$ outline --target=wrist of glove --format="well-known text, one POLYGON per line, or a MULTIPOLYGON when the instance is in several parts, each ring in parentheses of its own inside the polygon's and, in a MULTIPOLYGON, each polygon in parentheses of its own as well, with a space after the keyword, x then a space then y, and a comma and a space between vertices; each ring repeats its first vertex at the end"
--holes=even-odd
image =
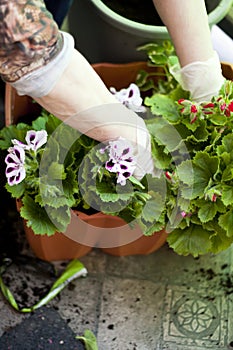
POLYGON ((218 94, 220 89, 224 82, 224 78, 222 74, 221 66, 217 52, 214 51, 212 57, 206 61, 202 62, 194 62, 187 65, 182 68, 176 66, 171 69, 171 72, 175 78, 181 85, 183 89, 190 92, 190 97, 195 101, 200 103, 210 101, 212 97, 218 94))
POLYGON ((54 87, 61 77, 65 70, 69 64, 73 53, 74 47, 74 41, 73 37, 69 34, 65 32, 61 32, 63 39, 63 46, 59 54, 45 65, 25 75, 16 81, 10 84, 17 90, 18 95, 27 95, 33 98, 39 98, 48 94, 54 87))

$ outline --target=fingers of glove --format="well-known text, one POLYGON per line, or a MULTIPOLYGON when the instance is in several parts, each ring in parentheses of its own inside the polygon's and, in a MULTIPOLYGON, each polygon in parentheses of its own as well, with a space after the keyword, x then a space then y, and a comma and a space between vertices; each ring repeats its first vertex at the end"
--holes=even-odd
POLYGON ((216 95, 219 91, 224 82, 224 78, 222 74, 221 66, 218 55, 215 51, 212 57, 206 61, 202 62, 194 62, 185 66, 181 69, 177 66, 170 71, 181 85, 183 89, 189 91, 191 98, 197 102, 203 102, 211 100, 212 97, 216 95))
POLYGON ((134 149, 134 153, 136 160, 136 168, 133 175, 140 180, 147 172, 153 174, 154 166, 151 151, 151 142, 150 135, 145 124, 144 120, 131 110, 130 110, 120 103, 115 103, 113 104, 108 104, 96 107, 79 113, 75 116, 66 119, 67 124, 77 129, 83 133, 101 142, 106 143, 109 141, 118 139, 120 137, 129 141, 132 145, 134 149))

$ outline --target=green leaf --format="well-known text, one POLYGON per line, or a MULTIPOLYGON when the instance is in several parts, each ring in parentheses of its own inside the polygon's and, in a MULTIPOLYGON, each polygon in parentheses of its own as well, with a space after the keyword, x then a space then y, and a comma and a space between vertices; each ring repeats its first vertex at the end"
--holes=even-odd
POLYGON ((147 97, 144 102, 146 106, 152 107, 151 108, 151 112, 155 115, 162 116, 166 119, 171 123, 176 123, 179 121, 180 117, 177 107, 174 101, 169 97, 165 95, 161 94, 154 94, 151 98, 147 97))
POLYGON ((47 131, 49 135, 53 133, 62 122, 62 121, 53 115, 48 112, 44 110, 42 114, 42 116, 46 117, 47 122, 46 125, 46 131, 47 131))
POLYGON ((32 129, 39 131, 40 130, 46 130, 46 124, 48 121, 48 116, 46 115, 42 115, 44 116, 39 116, 37 119, 32 122, 32 129))
POLYGON ((145 189, 145 185, 144 187, 143 184, 133 176, 130 176, 129 179, 130 182, 135 185, 142 189, 145 189))
POLYGON ((233 242, 233 236, 229 238, 226 234, 226 231, 219 227, 220 226, 215 224, 214 227, 214 232, 210 237, 212 244, 211 252, 215 254, 217 254, 225 250, 230 247, 233 242))
POLYGON ((223 115, 219 114, 213 114, 209 116, 209 120, 215 125, 225 125, 227 121, 227 117, 223 115))
POLYGON ((84 335, 85 336, 76 336, 76 339, 78 339, 82 341, 85 345, 86 350, 98 350, 98 347, 96 338, 94 334, 89 330, 85 330, 84 335))
POLYGON ((202 222, 204 223, 209 221, 213 219, 215 216, 217 212, 217 207, 214 202, 207 202, 206 204, 202 205, 198 212, 198 216, 201 221, 202 222))
POLYGON ((222 202, 223 202, 225 206, 232 205, 233 205, 233 186, 224 185, 222 191, 222 198, 221 196, 222 202))
POLYGON ((12 146, 12 141, 10 140, 15 139, 20 140, 20 141, 25 143, 25 139, 26 133, 30 129, 29 125, 22 123, 20 123, 16 125, 10 125, 1 129, 0 132, 0 148, 4 150, 5 150, 12 146))
POLYGON ((222 181, 229 181, 233 179, 233 171, 232 164, 230 164, 230 165, 226 167, 226 170, 225 168, 222 174, 222 181))
POLYGON ((201 226, 196 225, 192 224, 191 226, 184 230, 178 229, 174 230, 173 232, 169 234, 167 240, 170 247, 174 249, 177 254, 186 256, 192 254, 194 257, 198 257, 200 255, 206 254, 211 251, 212 245, 210 239, 210 232, 206 230, 201 226))
POLYGON ((179 127, 178 131, 175 125, 170 125, 167 121, 160 117, 157 118, 153 119, 153 123, 149 122, 148 124, 147 122, 147 127, 150 133, 155 139, 155 140, 159 146, 165 146, 165 149, 169 150, 168 151, 168 152, 172 152, 176 150, 179 150, 182 154, 187 153, 187 149, 185 143, 182 141, 187 138, 188 134, 189 131, 183 126, 184 127, 180 126, 179 127))
POLYGON ((233 237, 233 209, 231 209, 224 214, 219 217, 219 224, 226 232, 227 237, 233 237))
POLYGON ((151 53, 153 54, 149 54, 149 57, 152 63, 156 65, 165 65, 167 63, 167 59, 166 55, 158 53, 151 53))
POLYGON ((57 229, 51 221, 48 216, 44 207, 40 207, 39 205, 35 203, 33 199, 27 195, 22 198, 23 205, 20 210, 20 215, 26 220, 28 228, 29 227, 31 227, 35 234, 46 234, 49 236, 54 234, 57 230, 57 229))
POLYGON ((233 134, 231 133, 229 134, 224 136, 222 140, 222 144, 224 148, 224 149, 227 153, 231 153, 233 149, 233 134))
POLYGON ((210 157, 207 153, 203 152, 198 152, 194 158, 193 161, 189 160, 183 162, 177 166, 177 173, 179 178, 184 184, 189 185, 189 193, 186 187, 186 195, 188 195, 187 199, 193 199, 197 197, 203 197, 205 193, 206 188, 208 187, 209 183, 214 177, 214 176, 218 170, 219 165, 219 161, 218 157, 210 157))
POLYGON ((49 206, 45 206, 46 213, 47 213, 52 222, 56 227, 58 232, 65 232, 69 223, 70 223, 71 216, 70 209, 68 205, 64 205, 64 206, 56 208, 49 206))
POLYGON ((144 220, 153 223, 151 222, 156 222, 160 217, 165 205, 164 201, 160 194, 156 193, 157 194, 154 194, 155 199, 151 199, 147 201, 142 211, 142 216, 144 220))
POLYGON ((5 187, 8 192, 11 193, 12 197, 15 198, 21 198, 21 197, 23 194, 25 190, 25 183, 23 180, 22 182, 16 185, 10 186, 7 182, 5 186, 5 187))
POLYGON ((61 180, 65 179, 66 175, 64 171, 64 166, 65 165, 61 164, 55 162, 52 162, 49 167, 48 170, 48 177, 50 182, 52 179, 57 180, 61 180))

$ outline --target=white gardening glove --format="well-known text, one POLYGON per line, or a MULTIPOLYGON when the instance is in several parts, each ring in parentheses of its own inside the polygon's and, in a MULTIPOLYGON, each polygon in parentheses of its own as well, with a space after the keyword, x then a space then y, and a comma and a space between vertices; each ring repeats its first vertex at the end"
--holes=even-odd
POLYGON ((214 51, 212 57, 206 61, 202 62, 193 62, 187 65, 182 68, 178 65, 174 67, 170 70, 173 75, 176 79, 181 85, 183 89, 189 91, 191 99, 199 103, 204 102, 211 101, 212 97, 218 94, 220 89, 224 82, 224 78, 222 74, 221 66, 219 58, 217 52, 214 51))
POLYGON ((136 168, 133 175, 140 179, 147 173, 153 173, 154 167, 151 154, 151 149, 150 136, 143 119, 134 112, 119 102, 107 88, 92 67, 78 51, 74 49, 74 45, 73 38, 67 33, 62 33, 64 42, 63 50, 51 61, 47 65, 40 68, 27 74, 12 84, 20 95, 28 95, 32 97, 42 106, 47 110, 76 129, 101 142, 105 142, 117 139, 121 137, 130 141, 134 147, 134 151, 137 161, 136 168))

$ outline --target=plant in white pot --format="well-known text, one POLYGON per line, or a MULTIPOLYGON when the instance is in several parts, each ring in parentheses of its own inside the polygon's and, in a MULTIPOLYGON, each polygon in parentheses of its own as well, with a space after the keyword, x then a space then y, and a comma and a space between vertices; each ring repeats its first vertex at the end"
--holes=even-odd
MULTIPOLYGON (((103 62, 110 62, 114 63, 138 61, 146 59, 146 55, 142 52, 136 51, 137 47, 150 42, 159 43, 170 38, 167 29, 163 24, 154 7, 152 0, 146 0, 142 1, 138 0, 120 1, 122 0, 79 0, 73 4, 72 10, 69 15, 69 29, 76 39, 76 46, 85 56, 90 63, 103 62)), ((210 27, 220 22, 228 12, 233 4, 233 0, 206 0, 205 2, 207 7, 209 23, 210 27)))

